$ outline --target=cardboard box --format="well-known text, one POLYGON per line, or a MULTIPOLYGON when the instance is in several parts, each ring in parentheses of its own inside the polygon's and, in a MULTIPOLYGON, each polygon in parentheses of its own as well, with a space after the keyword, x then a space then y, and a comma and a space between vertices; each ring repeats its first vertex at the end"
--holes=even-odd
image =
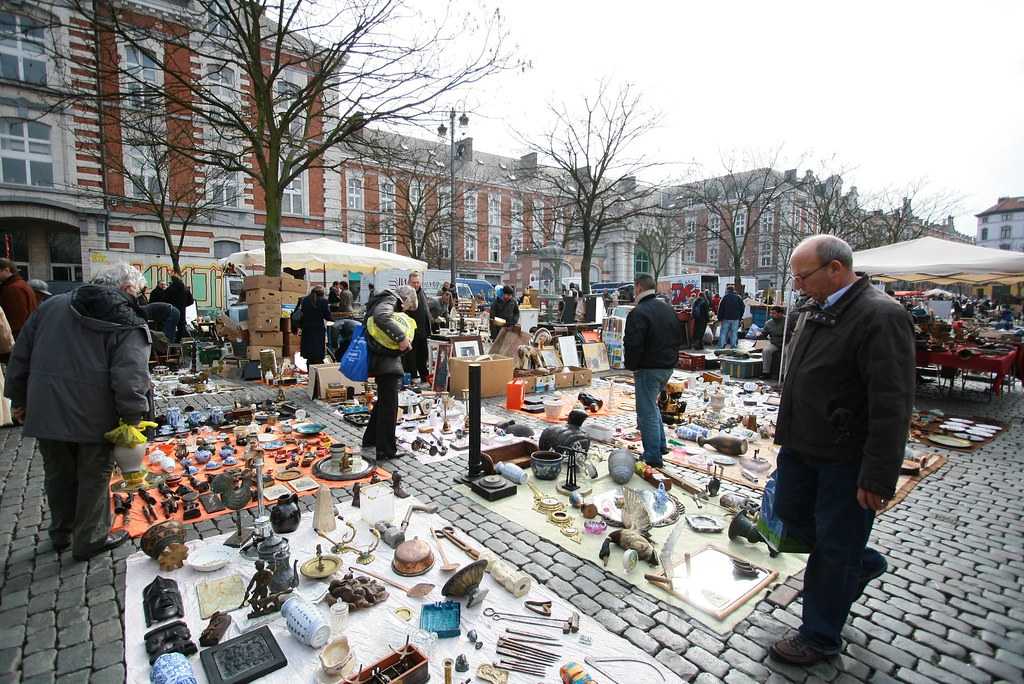
POLYGON ((283 351, 281 347, 252 345, 251 343, 247 350, 247 357, 249 360, 260 361, 260 352, 269 349, 274 350, 278 363, 283 358, 283 351))
POLYGON ((327 398, 328 385, 339 384, 343 387, 352 387, 356 395, 362 394, 365 388, 365 383, 352 381, 345 377, 339 369, 337 364, 329 363, 327 364, 309 366, 308 390, 310 399, 327 398))
POLYGON ((564 389, 574 387, 574 373, 571 367, 567 367, 560 370, 554 374, 555 380, 555 385, 556 389, 564 389))
POLYGON ((504 396, 506 391, 506 385, 514 378, 514 358, 495 355, 485 355, 476 359, 453 357, 449 360, 450 380, 450 390, 454 393, 459 393, 469 387, 468 381, 469 365, 478 362, 481 366, 481 393, 483 397, 504 396))
POLYGON ((263 289, 276 291, 280 291, 281 287, 281 278, 268 276, 259 275, 257 276, 246 276, 243 282, 243 286, 246 291, 258 289, 263 289))
POLYGON ((245 294, 245 302, 249 305, 265 303, 270 303, 279 306, 283 303, 284 293, 277 290, 273 290, 262 288, 247 290, 245 294))
MULTIPOLYGON (((280 278, 280 291, 286 293, 293 293, 299 295, 304 295, 308 292, 309 286, 306 281, 290 277, 286 275, 280 278)), ((287 301, 288 297, 285 298, 287 301)))
POLYGON ((280 331, 282 309, 280 304, 266 303, 248 305, 247 319, 248 329, 252 331, 269 332, 280 331))
POLYGON ((574 383, 572 384, 577 387, 583 387, 588 386, 591 384, 593 373, 590 369, 579 367, 572 367, 574 383))
POLYGON ((253 330, 249 332, 249 345, 260 347, 273 347, 280 348, 283 346, 282 333, 278 331, 261 331, 253 330))

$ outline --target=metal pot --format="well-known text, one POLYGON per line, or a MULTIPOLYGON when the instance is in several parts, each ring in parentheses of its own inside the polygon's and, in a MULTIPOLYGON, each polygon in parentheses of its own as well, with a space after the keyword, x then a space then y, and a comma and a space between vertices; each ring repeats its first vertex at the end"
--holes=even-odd
POLYGON ((416 538, 401 543, 395 550, 392 566, 393 571, 400 575, 409 577, 423 575, 433 567, 435 560, 434 555, 429 545, 424 541, 416 538))

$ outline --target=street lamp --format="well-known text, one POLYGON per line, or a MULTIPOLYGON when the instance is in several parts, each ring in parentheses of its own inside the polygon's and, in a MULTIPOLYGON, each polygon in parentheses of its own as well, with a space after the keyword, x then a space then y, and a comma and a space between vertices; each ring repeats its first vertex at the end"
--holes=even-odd
MULTIPOLYGON (((455 225, 455 131, 456 111, 453 107, 449 113, 449 127, 442 123, 438 126, 437 130, 439 137, 443 138, 450 134, 449 160, 450 188, 449 199, 450 203, 449 210, 449 241, 450 263, 450 283, 457 297, 456 276, 455 225)), ((458 119, 460 130, 464 130, 469 125, 469 118, 464 110, 458 119)))

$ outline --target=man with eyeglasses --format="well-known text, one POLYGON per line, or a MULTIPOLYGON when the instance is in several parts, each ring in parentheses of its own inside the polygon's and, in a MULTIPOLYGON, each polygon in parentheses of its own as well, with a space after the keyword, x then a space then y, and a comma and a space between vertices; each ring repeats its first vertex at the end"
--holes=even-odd
POLYGON ((816 235, 801 242, 789 258, 795 285, 808 300, 801 310, 787 359, 775 440, 780 446, 775 504, 787 535, 812 548, 804 577, 803 622, 797 635, 773 644, 772 656, 791 664, 808 666, 841 652, 841 632, 852 606, 869 582, 887 571, 886 560, 867 544, 875 516, 894 495, 907 439, 915 387, 915 356, 912 320, 900 304, 872 286, 866 276, 854 272, 852 252, 847 242, 831 235, 816 235))

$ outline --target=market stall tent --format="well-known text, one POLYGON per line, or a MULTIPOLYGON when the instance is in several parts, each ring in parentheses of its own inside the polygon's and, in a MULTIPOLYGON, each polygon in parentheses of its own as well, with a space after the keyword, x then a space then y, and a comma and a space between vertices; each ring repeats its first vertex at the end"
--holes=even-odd
MULTIPOLYGON (((393 269, 426 271, 427 263, 417 259, 360 245, 351 244, 328 238, 316 238, 282 243, 281 248, 282 267, 297 269, 303 268, 314 271, 327 270, 353 271, 363 273, 372 273, 380 270, 393 269)), ((243 268, 265 267, 265 250, 261 248, 237 252, 219 260, 221 267, 230 264, 243 268)))
POLYGON ((863 272, 880 281, 923 281, 944 285, 961 283, 968 284, 1014 284, 1024 282, 1024 254, 953 242, 933 237, 924 237, 878 248, 854 252, 854 270, 863 272))

